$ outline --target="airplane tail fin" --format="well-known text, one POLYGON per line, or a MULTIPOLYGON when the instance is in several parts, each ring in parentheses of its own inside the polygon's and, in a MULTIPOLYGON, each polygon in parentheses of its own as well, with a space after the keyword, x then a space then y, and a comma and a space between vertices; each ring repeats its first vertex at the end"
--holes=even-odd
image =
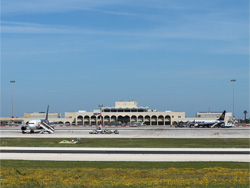
POLYGON ((49 106, 49 104, 47 108, 46 118, 44 119, 48 120, 48 116, 49 106))
POLYGON ((224 121, 226 112, 225 109, 218 120, 224 121))

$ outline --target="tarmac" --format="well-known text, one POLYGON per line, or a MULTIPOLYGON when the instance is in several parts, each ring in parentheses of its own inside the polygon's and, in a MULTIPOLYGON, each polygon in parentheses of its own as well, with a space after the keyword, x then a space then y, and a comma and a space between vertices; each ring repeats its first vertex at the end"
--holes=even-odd
POLYGON ((74 127, 68 128, 64 128, 60 127, 56 128, 54 134, 47 134, 49 133, 40 134, 38 130, 31 134, 28 130, 26 134, 22 134, 21 130, 17 128, 0 128, 0 137, 5 137, 14 138, 18 137, 23 138, 250 138, 250 127, 224 128, 173 128, 157 127, 153 127, 147 126, 149 127, 127 127, 129 128, 121 127, 109 127, 103 129, 115 130, 115 129, 119 131, 119 134, 88 134, 96 127, 80 128, 74 127))

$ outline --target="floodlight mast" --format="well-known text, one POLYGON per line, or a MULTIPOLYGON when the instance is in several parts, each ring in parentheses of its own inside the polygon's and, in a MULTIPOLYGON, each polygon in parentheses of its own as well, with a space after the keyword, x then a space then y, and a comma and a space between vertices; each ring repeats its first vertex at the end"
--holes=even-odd
POLYGON ((10 82, 12 86, 12 118, 14 118, 14 96, 13 98, 14 92, 14 85, 15 81, 14 80, 10 81, 10 82))
POLYGON ((234 79, 230 81, 233 83, 233 118, 235 118, 235 95, 234 86, 234 82, 236 82, 236 79, 234 79))

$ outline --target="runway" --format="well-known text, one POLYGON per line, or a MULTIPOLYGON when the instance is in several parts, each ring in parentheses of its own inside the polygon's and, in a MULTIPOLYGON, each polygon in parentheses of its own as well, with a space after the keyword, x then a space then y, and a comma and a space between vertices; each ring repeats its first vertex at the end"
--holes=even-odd
POLYGON ((250 149, 224 149, 220 148, 216 149, 184 148, 76 148, 36 148, 28 147, 23 148, 13 147, 0 147, 1 152, 0 159, 32 160, 42 160, 65 161, 146 161, 159 162, 174 161, 178 162, 183 161, 216 161, 220 162, 222 161, 245 162, 250 162, 250 149))
POLYGON ((28 132, 23 135, 20 129, 9 129, 5 128, 5 129, 0 128, 0 137, 17 138, 17 137, 24 138, 250 138, 250 128, 230 128, 226 129, 218 128, 210 129, 212 128, 171 128, 157 127, 123 128, 108 128, 106 129, 113 130, 117 129, 119 132, 119 134, 88 134, 95 128, 71 128, 66 129, 60 128, 56 129, 54 134, 49 134, 47 133, 43 134, 39 134, 39 131, 36 131, 36 133, 31 134, 28 132))

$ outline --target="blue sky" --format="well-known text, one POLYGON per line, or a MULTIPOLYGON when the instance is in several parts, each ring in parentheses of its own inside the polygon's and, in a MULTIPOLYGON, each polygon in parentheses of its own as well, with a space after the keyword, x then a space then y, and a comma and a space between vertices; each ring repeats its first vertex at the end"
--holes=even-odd
POLYGON ((118 100, 137 100, 140 106, 144 106, 161 111, 169 110, 174 111, 185 111, 187 117, 194 117, 197 111, 226 111, 233 112, 233 87, 230 79, 236 79, 235 88, 235 112, 237 118, 244 118, 243 110, 247 110, 250 114, 249 103, 249 0, 157 0, 153 1, 141 0, 50 0, 1 0, 1 117, 7 117, 11 116, 12 93, 10 80, 15 80, 14 89, 14 115, 21 117, 23 113, 45 111, 48 103, 52 112, 72 112, 80 110, 90 111, 98 108, 98 103, 107 106, 114 106, 114 102, 118 100))

